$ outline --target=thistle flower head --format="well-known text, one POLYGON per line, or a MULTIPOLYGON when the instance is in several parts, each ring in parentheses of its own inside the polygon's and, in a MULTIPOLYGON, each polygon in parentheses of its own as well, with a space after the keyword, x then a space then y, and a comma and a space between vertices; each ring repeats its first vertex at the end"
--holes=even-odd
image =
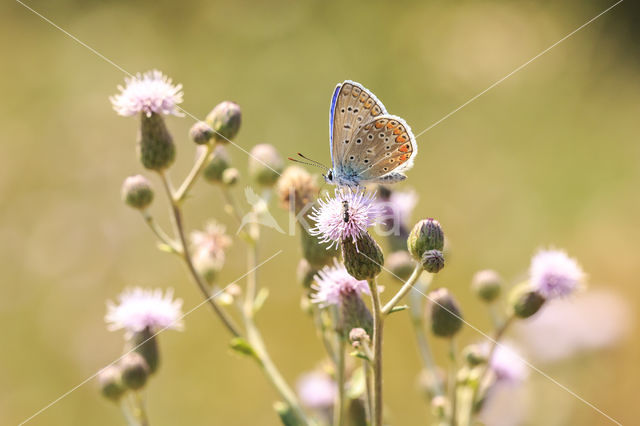
POLYGON ((225 257, 225 250, 231 243, 230 237, 225 234, 225 227, 212 220, 206 224, 204 231, 194 231, 190 234, 191 243, 194 253, 194 258, 206 258, 214 260, 223 264, 225 257))
POLYGON ((314 176, 301 167, 295 166, 291 166, 286 168, 278 180, 277 185, 277 193, 281 206, 286 209, 290 209, 294 213, 298 213, 305 207, 314 200, 318 191, 314 176))
POLYGON ((315 283, 310 286, 315 292, 311 297, 312 301, 322 306, 333 305, 340 305, 344 296, 353 293, 360 295, 363 293, 369 294, 370 290, 367 281, 362 280, 358 280, 349 274, 344 266, 334 259, 334 266, 326 266, 319 271, 314 277, 315 283))
POLYGON ((297 382, 297 389, 301 402, 306 406, 312 409, 326 409, 331 407, 334 403, 337 388, 336 384, 326 373, 319 371, 305 373, 297 382))
POLYGON ((183 94, 181 84, 173 85, 172 80, 157 70, 153 70, 147 72, 142 75, 138 73, 135 77, 125 78, 126 87, 118 86, 120 93, 109 98, 114 109, 119 115, 126 116, 131 116, 142 113, 150 117, 152 113, 179 116, 183 115, 177 110, 177 105, 181 103, 183 94))
POLYGON ((569 257, 564 251, 551 249, 549 250, 540 250, 532 259, 530 269, 530 283, 532 287, 544 297, 548 299, 565 296, 569 295, 579 288, 585 275, 580 266, 575 259, 569 257))
POLYGON ((168 289, 164 295, 161 289, 152 290, 136 287, 132 289, 127 289, 118 296, 119 304, 115 304, 111 301, 107 301, 107 312, 105 319, 110 330, 125 329, 129 335, 143 331, 147 328, 152 331, 168 328, 178 330, 183 330, 182 313, 182 299, 173 299, 173 289, 168 289))
MULTIPOLYGON (((524 360, 517 350, 511 346, 500 343, 496 348, 490 362, 490 368, 494 373, 498 382, 510 384, 515 384, 523 381, 529 376, 529 370, 524 360)), ((483 347, 488 355, 489 350, 489 344, 483 347)))
POLYGON ((368 228, 376 223, 381 213, 380 207, 375 201, 375 193, 368 193, 363 189, 340 188, 335 190, 334 196, 327 195, 324 199, 318 199, 319 208, 313 208, 313 213, 308 216, 316 222, 316 226, 309 231, 311 235, 318 236, 322 243, 330 242, 330 248, 344 240, 350 240, 355 243, 359 236, 365 233, 368 228))

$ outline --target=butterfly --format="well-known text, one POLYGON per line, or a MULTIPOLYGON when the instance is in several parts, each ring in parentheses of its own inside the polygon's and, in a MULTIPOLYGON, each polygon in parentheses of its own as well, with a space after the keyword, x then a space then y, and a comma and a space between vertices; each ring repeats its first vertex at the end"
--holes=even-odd
MULTIPOLYGON (((347 80, 336 86, 331 100, 330 113, 330 149, 332 165, 323 176, 326 182, 340 186, 356 187, 366 183, 394 183, 406 179, 405 172, 411 168, 417 152, 416 140, 409 126, 402 118, 388 114, 384 106, 373 93, 357 82, 347 80)), ((303 158, 323 167, 320 163, 298 154, 303 158)))

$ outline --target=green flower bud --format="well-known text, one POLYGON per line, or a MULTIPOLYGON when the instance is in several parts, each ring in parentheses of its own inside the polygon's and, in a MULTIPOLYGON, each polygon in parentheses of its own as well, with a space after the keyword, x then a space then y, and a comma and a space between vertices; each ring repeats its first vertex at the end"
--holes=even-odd
POLYGON ((212 128, 216 132, 213 136, 216 142, 225 143, 234 139, 240 129, 241 123, 241 109, 236 103, 229 101, 224 101, 216 106, 206 117, 206 121, 212 128))
POLYGON ((196 144, 200 145, 207 144, 213 137, 215 133, 214 132, 210 125, 203 121, 197 121, 191 128, 189 132, 190 137, 196 144))
POLYGON ((367 233, 363 233, 357 239, 355 243, 350 239, 346 239, 342 241, 342 252, 344 263, 348 273, 358 280, 369 280, 374 278, 381 272, 384 261, 384 257, 381 249, 375 240, 367 233))
POLYGON ((137 149, 140 160, 144 167, 151 170, 162 171, 168 168, 173 162, 175 158, 175 148, 171 134, 169 132, 161 115, 153 113, 149 116, 143 113, 141 116, 141 124, 139 133, 137 149))
POLYGON ((154 192, 150 183, 143 175, 135 175, 126 178, 122 186, 121 195, 124 202, 129 206, 136 209, 143 210, 149 206, 153 200, 154 196, 154 192))
POLYGON ((391 272, 395 279, 403 283, 407 281, 413 272, 415 266, 415 262, 406 250, 396 251, 390 254, 387 258, 386 266, 391 272))
POLYGON ((419 221, 412 230, 407 240, 409 252, 415 259, 420 261, 424 253, 429 250, 435 250, 442 251, 444 246, 444 234, 440 224, 437 220, 429 218, 429 219, 419 221))
POLYGON ((498 273, 492 270, 482 270, 475 274, 472 280, 472 289, 480 299, 486 302, 491 302, 499 297, 503 283, 502 279, 498 274, 498 273))
POLYGON ((120 361, 120 366, 122 373, 122 380, 125 386, 130 389, 135 390, 143 388, 147 381, 149 374, 149 367, 142 355, 136 352, 130 352, 123 357, 120 361))
POLYGON ((424 251, 421 261, 423 267, 425 271, 432 273, 436 273, 440 271, 445 265, 445 261, 444 256, 442 252, 438 250, 429 250, 425 252, 424 251))
POLYGON ((203 175, 204 179, 211 183, 219 183, 223 182, 223 177, 224 173, 230 166, 229 159, 226 151, 223 146, 217 146, 214 152, 213 156, 209 162, 205 167, 203 171, 203 175))
POLYGON ((234 186, 238 181, 240 176, 239 171, 235 168, 229 168, 225 170, 224 171, 222 175, 222 183, 228 186, 234 186))
POLYGON ((115 402, 117 402, 124 394, 127 390, 122 381, 122 374, 121 369, 114 365, 112 365, 105 368, 99 372, 98 379, 102 395, 106 398, 115 402))
POLYGON ((444 337, 453 337, 461 328, 463 324, 461 312, 455 300, 446 288, 440 288, 429 293, 430 307, 430 315, 432 332, 437 336, 444 337))
POLYGON ((546 300, 543 296, 530 287, 528 283, 522 283, 514 288, 509 295, 509 303, 515 315, 520 318, 528 318, 538 312, 546 300))
POLYGON ((309 263, 311 267, 317 270, 321 269, 322 267, 331 263, 334 258, 338 257, 338 249, 333 247, 328 249, 325 245, 320 244, 317 237, 310 235, 301 225, 300 229, 301 241, 303 256, 309 263))
POLYGON ((473 367, 487 362, 487 352, 480 347, 480 346, 476 344, 472 344, 464 348, 462 354, 463 357, 466 361, 469 366, 473 367))
POLYGON ((312 267, 309 262, 305 259, 300 259, 297 269, 297 281, 301 284, 303 288, 309 289, 310 288, 314 278, 313 278, 318 271, 318 270, 312 267))
POLYGON ((149 374, 153 374, 157 369, 159 365, 159 350, 157 340, 149 328, 148 327, 140 332, 134 334, 131 341, 136 353, 140 354, 144 359, 149 369, 149 374))
POLYGON ((276 183, 284 167, 283 161, 281 157, 273 146, 269 144, 259 144, 254 146, 250 153, 249 164, 248 168, 249 176, 257 183, 264 186, 271 186, 276 183))
POLYGON ((370 337, 373 333, 373 318, 371 313, 356 291, 354 290, 346 293, 341 296, 341 314, 339 327, 342 333, 345 338, 350 335, 351 330, 359 328, 363 329, 370 337))

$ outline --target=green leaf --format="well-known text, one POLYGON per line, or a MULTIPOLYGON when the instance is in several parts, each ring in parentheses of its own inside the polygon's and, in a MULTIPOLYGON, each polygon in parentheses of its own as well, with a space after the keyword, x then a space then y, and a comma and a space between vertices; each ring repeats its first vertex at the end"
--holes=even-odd
POLYGON ((254 349, 248 341, 241 337, 236 337, 231 340, 230 345, 231 349, 241 354, 257 358, 257 355, 254 349))
POLYGON ((368 356, 364 353, 359 351, 354 351, 349 354, 352 356, 363 359, 369 361, 371 361, 368 356))
POLYGON ((410 308, 406 305, 399 305, 401 306, 396 306, 392 308, 389 312, 389 314, 402 311, 407 309, 410 308))
POLYGON ((298 420, 295 414, 289 405, 279 401, 275 402, 273 406, 279 417, 281 421, 284 426, 303 426, 304 424, 298 420))
POLYGON ((265 287, 261 287, 256 296, 254 301, 254 305, 253 309, 254 313, 258 312, 262 307, 269 295, 269 290, 265 287))

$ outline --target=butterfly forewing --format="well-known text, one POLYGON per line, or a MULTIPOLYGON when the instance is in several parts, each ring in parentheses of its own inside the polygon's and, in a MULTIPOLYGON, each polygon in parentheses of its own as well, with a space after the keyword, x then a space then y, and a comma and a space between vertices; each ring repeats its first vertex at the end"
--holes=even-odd
POLYGON ((394 171, 399 173, 410 168, 417 150, 415 139, 409 127, 403 119, 391 115, 383 114, 366 123, 353 135, 353 142, 345 152, 345 159, 357 169, 360 180, 375 180, 394 171))
MULTIPOLYGON (((332 150, 332 160, 334 168, 340 171, 350 161, 346 155, 353 145, 353 136, 361 130, 365 124, 387 112, 383 104, 369 91, 358 83, 346 81, 339 86, 332 105, 332 150)), ((356 170, 355 166, 349 169, 356 170)))

